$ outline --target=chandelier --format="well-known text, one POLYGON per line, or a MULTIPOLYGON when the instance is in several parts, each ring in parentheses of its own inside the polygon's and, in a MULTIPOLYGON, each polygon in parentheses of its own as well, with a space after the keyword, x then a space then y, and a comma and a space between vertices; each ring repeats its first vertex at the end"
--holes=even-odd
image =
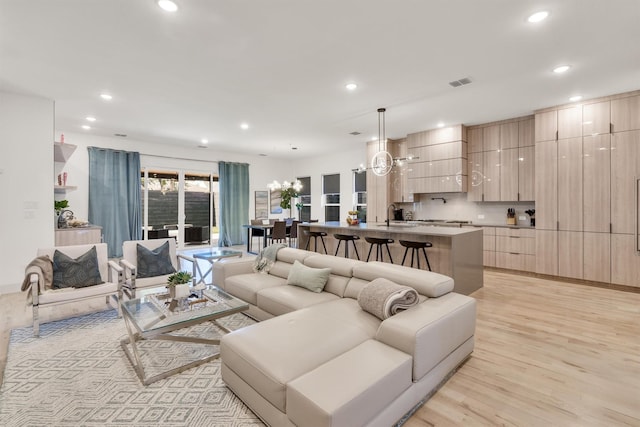
POLYGON ((303 186, 300 180, 296 180, 292 183, 285 180, 282 184, 275 180, 272 183, 268 184, 268 188, 273 191, 274 190, 286 190, 293 189, 297 194, 302 190, 303 186))
POLYGON ((390 173, 393 166, 394 160, 391 155, 387 150, 387 142, 385 132, 385 108, 378 108, 378 150, 371 160, 371 168, 374 174, 378 176, 384 176, 390 173))

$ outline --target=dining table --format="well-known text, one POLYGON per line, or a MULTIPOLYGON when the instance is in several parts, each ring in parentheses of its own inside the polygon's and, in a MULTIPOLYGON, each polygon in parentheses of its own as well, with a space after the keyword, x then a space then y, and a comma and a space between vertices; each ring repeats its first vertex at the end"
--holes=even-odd
MULTIPOLYGON (((274 226, 272 222, 267 224, 244 224, 242 227, 247 229, 247 253, 256 254, 260 253, 258 252, 251 251, 252 247, 251 243, 252 241, 251 230, 263 230, 263 248, 267 248, 268 237, 270 233, 274 226)), ((287 235, 289 234, 291 225, 294 220, 286 220, 287 235)))

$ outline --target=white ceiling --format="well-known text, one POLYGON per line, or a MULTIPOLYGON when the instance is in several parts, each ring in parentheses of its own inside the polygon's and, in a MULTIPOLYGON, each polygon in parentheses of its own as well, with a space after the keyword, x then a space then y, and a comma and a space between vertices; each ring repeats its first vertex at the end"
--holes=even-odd
POLYGON ((55 100, 56 130, 66 132, 88 132, 98 135, 127 134, 130 139, 194 147, 207 137, 210 148, 296 159, 357 146, 377 134, 377 107, 386 107, 386 137, 394 138, 435 127, 438 121, 471 125, 530 114, 535 109, 567 103, 569 95, 580 94, 589 98, 640 89, 640 0, 313 0, 175 0, 181 9, 172 15, 163 11, 151 0, 0 0, 0 90, 41 96, 55 100), (550 10, 551 16, 539 25, 526 22, 527 15, 542 9, 550 10), (447 82, 468 76, 473 84, 452 89, 447 82), (560 64, 571 64, 571 70, 561 76, 550 71, 560 64), (98 98, 104 90, 114 95, 109 103, 98 98), (353 93, 344 88, 349 81, 360 85, 353 93), (84 120, 88 114, 98 119, 93 125, 84 120), (250 130, 239 129, 242 121, 251 124, 250 130), (83 123, 92 125, 91 131, 81 130, 83 123))

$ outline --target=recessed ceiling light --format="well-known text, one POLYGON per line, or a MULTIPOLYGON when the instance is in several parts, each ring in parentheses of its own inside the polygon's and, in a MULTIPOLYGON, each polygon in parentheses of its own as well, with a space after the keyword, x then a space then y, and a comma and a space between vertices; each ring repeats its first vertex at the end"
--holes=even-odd
POLYGON ((99 96, 104 100, 112 100, 112 96, 111 95, 106 93, 103 93, 99 96))
POLYGON ((371 136, 371 141, 376 141, 378 140, 378 136, 373 136, 372 138, 371 136))
POLYGON ((561 65, 563 66, 559 66, 553 69, 553 72, 559 74, 563 73, 567 71, 571 68, 569 65, 561 65))
POLYGON ((440 128, 444 127, 446 125, 442 122, 438 122, 440 123, 437 123, 437 127, 440 128))
POLYGON ((547 18, 549 16, 549 12, 547 11, 539 11, 529 16, 527 20, 531 23, 535 23, 540 22, 547 18))
POLYGON ((352 91, 353 91, 358 88, 357 84, 353 83, 350 83, 345 86, 347 90, 352 91))
POLYGON ((87 121, 91 122, 95 122, 96 120, 96 118, 91 116, 87 116, 86 119, 87 121))
POLYGON ((245 130, 249 129, 249 124, 245 123, 243 123, 240 125, 241 129, 245 130))
POLYGON ((91 127, 87 125, 82 125, 82 127, 81 125, 82 129, 89 130, 91 129, 91 127))
POLYGON ((173 12, 177 11, 178 7, 176 3, 170 0, 158 0, 157 3, 159 7, 168 12, 173 12))
POLYGON ((209 142, 208 139, 204 138, 202 140, 201 138, 201 143, 203 144, 207 144, 209 142))
POLYGON ((578 95, 574 95, 576 96, 572 96, 568 99, 572 102, 580 101, 582 98, 582 96, 578 95))

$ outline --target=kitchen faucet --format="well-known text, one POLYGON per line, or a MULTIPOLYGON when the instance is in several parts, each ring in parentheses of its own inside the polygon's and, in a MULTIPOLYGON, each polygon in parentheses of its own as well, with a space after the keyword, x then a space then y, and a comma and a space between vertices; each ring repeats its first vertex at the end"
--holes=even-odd
POLYGON ((390 226, 389 209, 393 207, 394 211, 396 208, 395 203, 394 205, 393 203, 389 205, 386 212, 387 217, 386 222, 386 226, 388 227, 390 226))

